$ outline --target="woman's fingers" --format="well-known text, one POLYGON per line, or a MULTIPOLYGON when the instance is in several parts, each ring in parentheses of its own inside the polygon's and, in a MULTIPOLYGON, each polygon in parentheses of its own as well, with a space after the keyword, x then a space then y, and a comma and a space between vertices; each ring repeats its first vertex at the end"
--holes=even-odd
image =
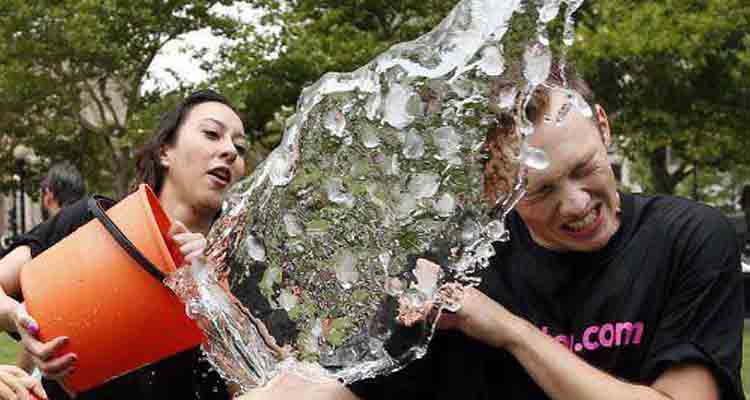
POLYGON ((50 379, 62 379, 74 371, 76 367, 75 363, 77 359, 75 355, 71 353, 69 353, 62 356, 45 361, 35 359, 37 366, 44 376, 50 379))
POLYGON ((7 399, 30 400, 29 389, 27 386, 31 382, 24 382, 24 379, 18 377, 6 372, 0 372, 0 398, 7 399))
POLYGON ((190 232, 189 231, 186 227, 181 221, 177 220, 176 219, 170 227, 170 232, 169 230, 170 235, 174 237, 175 235, 183 233, 190 232))
POLYGON ((70 340, 66 337, 57 337, 45 343, 39 341, 35 338, 22 334, 22 343, 24 347, 33 357, 42 361, 47 361, 60 351, 70 340))
POLYGON ((26 309, 25 304, 21 303, 16 307, 13 317, 18 333, 22 335, 25 333, 36 338, 39 332, 39 328, 38 324, 28 313, 26 309))
POLYGON ((198 250, 202 251, 206 246, 207 242, 205 238, 201 235, 193 238, 185 243, 181 243, 180 252, 185 255, 192 253, 198 250))

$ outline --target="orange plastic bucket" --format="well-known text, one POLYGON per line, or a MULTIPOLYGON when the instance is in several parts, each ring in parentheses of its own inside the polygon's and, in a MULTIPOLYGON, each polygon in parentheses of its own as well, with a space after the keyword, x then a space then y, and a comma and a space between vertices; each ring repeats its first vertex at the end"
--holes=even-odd
MULTIPOLYGON (((200 344, 204 339, 204 335, 194 322, 186 316, 184 306, 175 295, 131 256, 97 217, 26 264, 21 271, 21 284, 27 310, 40 326, 39 339, 46 341, 59 336, 67 336, 71 339, 59 355, 72 352, 78 355, 77 369, 63 381, 67 387, 77 392, 86 391, 116 377, 200 344)), ((175 260, 180 258, 177 246, 165 237, 171 223, 152 191, 144 184, 139 189, 109 209, 106 214, 138 251, 162 273, 167 274, 175 270, 175 260)))

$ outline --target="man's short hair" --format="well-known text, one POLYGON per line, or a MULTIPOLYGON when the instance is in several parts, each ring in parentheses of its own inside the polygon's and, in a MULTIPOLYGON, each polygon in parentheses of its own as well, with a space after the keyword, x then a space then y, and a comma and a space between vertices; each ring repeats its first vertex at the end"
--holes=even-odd
POLYGON ((86 191, 85 184, 82 176, 78 169, 68 161, 54 164, 49 170, 46 176, 41 183, 42 191, 49 189, 61 208, 75 202, 83 197, 86 191))
MULTIPOLYGON (((514 100, 514 106, 510 109, 502 109, 495 107, 498 124, 489 132, 485 145, 485 149, 488 153, 488 158, 485 164, 484 183, 484 193, 492 205, 499 200, 503 200, 502 196, 510 193, 517 181, 519 165, 517 161, 520 149, 520 141, 516 129, 516 121, 513 114, 519 102, 524 100, 522 95, 523 91, 522 64, 511 64, 504 76, 494 81, 491 86, 491 104, 503 104, 501 97, 513 92, 514 100)), ((529 121, 535 123, 542 121, 549 108, 552 91, 564 88, 577 92, 592 107, 595 103, 595 96, 589 85, 579 76, 573 65, 569 63, 563 67, 558 59, 553 59, 549 74, 544 83, 536 86, 524 110, 529 121)))

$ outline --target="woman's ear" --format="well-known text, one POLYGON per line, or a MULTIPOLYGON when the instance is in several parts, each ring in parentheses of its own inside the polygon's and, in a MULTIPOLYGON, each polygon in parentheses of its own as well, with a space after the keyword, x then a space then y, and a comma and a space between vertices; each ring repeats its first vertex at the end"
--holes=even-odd
POLYGON ((612 142, 611 137, 610 125, 607 114, 603 107, 599 104, 595 104, 595 114, 597 129, 598 129, 605 147, 609 148, 612 142))
POLYGON ((160 150, 159 151, 159 161, 161 166, 165 168, 169 168, 170 164, 170 153, 166 146, 161 146, 160 150))

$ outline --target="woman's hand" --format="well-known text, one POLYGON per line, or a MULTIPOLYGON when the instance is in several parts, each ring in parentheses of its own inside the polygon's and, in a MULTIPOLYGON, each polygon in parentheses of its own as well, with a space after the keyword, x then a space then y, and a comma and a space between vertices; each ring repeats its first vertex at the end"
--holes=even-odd
POLYGON ((189 231, 181 221, 175 221, 170 228, 170 234, 173 240, 180 246, 179 249, 183 256, 186 264, 190 264, 196 258, 203 256, 207 243, 205 236, 200 233, 194 233, 189 231))
POLYGON ((68 342, 68 337, 57 337, 45 343, 38 340, 39 328, 37 323, 28 313, 24 305, 20 303, 12 317, 17 330, 21 337, 21 342, 25 349, 31 357, 35 366, 41 371, 44 376, 50 379, 59 380, 72 373, 75 368, 75 363, 77 356, 73 353, 68 353, 58 357, 54 357, 68 342))
POLYGON ((14 366, 6 365, 0 365, 0 400, 22 400, 47 399, 47 395, 43 389, 41 382, 31 377, 24 371, 14 366))

